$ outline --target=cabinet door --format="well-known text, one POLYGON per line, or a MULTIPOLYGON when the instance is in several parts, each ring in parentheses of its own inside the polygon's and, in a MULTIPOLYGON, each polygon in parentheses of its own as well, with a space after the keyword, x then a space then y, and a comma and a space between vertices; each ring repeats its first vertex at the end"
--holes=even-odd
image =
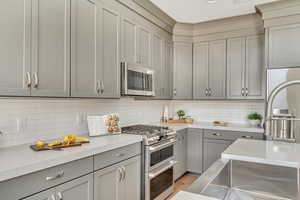
POLYGON ((163 69, 162 64, 163 66, 163 44, 164 40, 158 35, 154 34, 153 37, 153 41, 152 50, 153 50, 152 54, 153 58, 152 61, 152 68, 155 72, 155 78, 154 82, 155 86, 155 94, 156 98, 161 98, 163 95, 164 81, 163 83, 164 76, 163 69))
POLYGON ((173 98, 178 100, 182 99, 184 100, 188 100, 192 99, 192 85, 193 71, 192 73, 193 67, 193 45, 190 43, 175 42, 174 47, 174 79, 173 83, 174 85, 173 98))
POLYGON ((208 69, 209 63, 208 64, 209 52, 209 46, 208 42, 203 42, 194 45, 193 57, 194 61, 193 64, 193 98, 196 99, 208 99, 208 83, 209 73, 208 69))
POLYGON ((165 44, 165 51, 164 60, 165 58, 164 72, 165 76, 163 80, 164 82, 164 87, 163 91, 164 93, 164 97, 167 99, 171 99, 172 97, 172 93, 173 89, 172 85, 173 73, 173 45, 172 41, 166 41, 165 44))
POLYGON ((65 97, 69 96, 70 82, 70 0, 33 0, 32 3, 32 64, 33 83, 31 93, 32 96, 52 96, 65 97))
POLYGON ((300 36, 299 38, 300 32, 300 24, 292 24, 294 25, 278 26, 269 28, 267 32, 269 37, 268 38, 268 51, 269 55, 268 56, 268 68, 280 68, 295 67, 300 66, 300 36))
MULTIPOLYGON (((98 60, 98 62, 101 62, 102 66, 98 63, 101 70, 100 89, 101 87, 100 94, 101 97, 110 98, 116 98, 120 97, 120 89, 119 84, 120 74, 120 56, 119 58, 120 52, 119 44, 120 38, 119 40, 120 34, 120 17, 118 13, 113 9, 105 5, 101 12, 102 17, 101 18, 103 27, 102 28, 102 37, 98 39, 102 41, 102 49, 98 52, 102 52, 102 60, 98 60)), ((101 58, 100 56, 97 58, 101 58)))
POLYGON ((125 192, 124 196, 120 196, 122 197, 119 199, 126 200, 141 200, 141 157, 139 156, 137 156, 121 163, 122 167, 124 167, 125 171, 124 176, 124 185, 125 187, 123 191, 125 192))
POLYGON ((137 59, 139 64, 144 67, 151 67, 151 32, 146 29, 146 28, 139 26, 138 29, 138 48, 137 59))
POLYGON ((195 173, 202 173, 202 155, 203 149, 202 151, 203 145, 203 130, 199 129, 188 129, 187 140, 187 171, 195 173))
POLYGON ((35 195, 28 197, 22 200, 56 200, 55 193, 55 188, 52 189, 50 189, 43 192, 38 193, 35 195))
POLYGON ((69 200, 93 200, 93 175, 91 174, 86 176, 85 176, 66 183, 57 187, 56 189, 56 193, 58 197, 58 199, 69 200))
POLYGON ((264 99, 264 81, 263 83, 265 73, 264 66, 264 39, 263 35, 258 35, 260 36, 255 36, 247 37, 246 42, 246 68, 245 72, 246 78, 245 77, 246 98, 249 99, 264 99))
POLYGON ((137 34, 137 26, 135 22, 125 16, 123 16, 121 21, 122 31, 121 30, 122 38, 122 62, 136 63, 137 61, 136 57, 137 51, 136 52, 137 34))
POLYGON ((211 91, 210 98, 213 99, 225 99, 226 97, 226 41, 224 40, 220 40, 218 41, 214 41, 209 43, 209 87, 211 91))
MULTIPOLYGON (((236 38, 228 39, 227 44, 227 95, 229 99, 242 99, 244 98, 243 94, 245 86, 245 58, 246 52, 245 54, 246 44, 244 36, 239 38, 236 38)), ((259 77, 260 75, 257 74, 259 77)))
POLYGON ((233 141, 219 140, 204 139, 204 150, 203 148, 204 154, 204 170, 206 170, 216 161, 220 158, 221 158, 221 155, 227 148, 232 142, 233 141))
MULTIPOLYGON (((98 64, 96 61, 95 57, 96 55, 96 29, 97 9, 96 3, 91 0, 72 0, 72 11, 71 22, 72 26, 71 35, 71 46, 72 52, 71 59, 71 88, 71 96, 76 97, 96 97, 97 95, 96 85, 100 75, 98 64)), ((100 28, 97 32, 101 31, 101 26, 100 28)), ((102 61, 97 59, 98 63, 102 61)), ((97 52, 99 48, 97 45, 97 52)))
POLYGON ((120 165, 113 165, 113 166, 105 168, 105 169, 94 172, 94 200, 121 200, 122 198, 120 191, 121 178, 122 178, 120 165))
POLYGON ((186 159, 187 152, 186 147, 187 149, 187 135, 185 130, 177 132, 177 141, 174 147, 174 152, 175 160, 179 163, 174 166, 174 178, 175 180, 179 178, 186 172, 187 164, 187 157, 186 159))
POLYGON ((31 0, 1 0, 0 12, 2 17, 0 19, 0 24, 1 28, 0 33, 0 72, 0 95, 5 96, 30 96, 30 87, 26 78, 26 73, 28 78, 30 75, 30 52, 31 6, 31 0))

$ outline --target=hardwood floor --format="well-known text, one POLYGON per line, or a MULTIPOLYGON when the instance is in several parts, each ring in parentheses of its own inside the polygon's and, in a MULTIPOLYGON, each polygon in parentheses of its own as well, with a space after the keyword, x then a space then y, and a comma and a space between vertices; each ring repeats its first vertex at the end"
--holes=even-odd
POLYGON ((169 196, 166 200, 171 200, 172 197, 178 192, 187 188, 200 176, 192 174, 191 174, 187 174, 185 175, 176 181, 175 186, 175 190, 173 194, 169 196))

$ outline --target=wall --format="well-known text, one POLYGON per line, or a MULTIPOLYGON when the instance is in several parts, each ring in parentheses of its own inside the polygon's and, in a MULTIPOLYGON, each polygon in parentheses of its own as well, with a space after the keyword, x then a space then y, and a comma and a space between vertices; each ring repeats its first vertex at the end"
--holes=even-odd
POLYGON ((211 122, 215 120, 237 123, 247 123, 247 115, 253 112, 257 112, 264 115, 264 102, 262 101, 245 102, 239 101, 181 101, 173 101, 171 104, 171 113, 174 114, 177 110, 181 109, 185 111, 187 115, 191 116, 197 121, 207 121, 211 122))
POLYGON ((25 99, 21 100, 9 99, 0 99, 0 130, 4 132, 4 135, 0 136, 0 146, 7 146, 33 142, 39 139, 41 140, 60 137, 69 133, 74 133, 80 135, 88 134, 87 123, 85 119, 87 115, 105 115, 103 114, 118 112, 121 118, 121 124, 124 125, 140 123, 149 123, 159 121, 162 111, 163 106, 169 104, 169 101, 135 101, 129 98, 123 98, 120 100, 87 100, 71 99, 67 100, 61 99, 25 99))
POLYGON ((179 101, 136 101, 130 98, 123 98, 119 100, 63 99, 0 99, 0 130, 4 132, 0 137, 0 147, 29 143, 39 140, 43 140, 57 138, 69 133, 74 133, 80 135, 86 135, 88 131, 86 119, 86 115, 101 115, 114 112, 119 113, 121 120, 121 125, 125 125, 143 123, 151 123, 158 122, 161 116, 163 108, 166 105, 170 107, 170 115, 174 114, 176 110, 183 109, 197 120, 204 121, 222 120, 232 122, 246 123, 246 114, 253 112, 258 112, 262 113, 264 109, 264 104, 255 102, 233 102, 229 101, 225 102, 179 101))

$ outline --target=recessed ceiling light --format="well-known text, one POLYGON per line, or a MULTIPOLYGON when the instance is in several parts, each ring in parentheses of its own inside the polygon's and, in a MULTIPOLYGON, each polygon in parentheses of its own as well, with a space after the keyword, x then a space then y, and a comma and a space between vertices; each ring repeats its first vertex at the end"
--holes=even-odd
POLYGON ((210 4, 213 4, 217 2, 217 0, 208 0, 206 1, 210 4))

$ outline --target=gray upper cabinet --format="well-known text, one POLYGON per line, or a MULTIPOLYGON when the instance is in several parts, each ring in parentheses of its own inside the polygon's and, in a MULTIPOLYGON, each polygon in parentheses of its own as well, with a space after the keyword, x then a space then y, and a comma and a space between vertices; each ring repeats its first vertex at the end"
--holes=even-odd
POLYGON ((4 16, 0 18, 0 24, 1 28, 0 35, 1 40, 0 41, 0 95, 11 96, 30 96, 30 87, 29 82, 31 78, 30 59, 30 52, 31 14, 31 1, 3 0, 1 2, 0 13, 4 16))
POLYGON ((300 36, 299 38, 300 32, 300 24, 290 24, 292 25, 276 26, 268 28, 266 34, 268 39, 267 44, 267 53, 268 51, 267 60, 267 64, 269 68, 280 68, 293 67, 300 66, 300 36))
POLYGON ((151 33, 148 29, 144 28, 146 27, 138 26, 138 32, 137 30, 138 36, 137 34, 138 40, 137 47, 137 63, 138 63, 143 67, 151 67, 151 33))
POLYGON ((189 43, 179 42, 175 42, 174 45, 174 69, 173 74, 174 72, 173 87, 173 99, 179 99, 188 100, 192 99, 193 95, 192 92, 193 84, 192 86, 193 80, 193 44, 189 43))
POLYGON ((58 198, 56 199, 67 200, 93 200, 93 175, 91 174, 86 176, 85 176, 66 183, 56 187, 56 195, 58 198))
POLYGON ((109 167, 105 168, 94 173, 94 200, 140 200, 141 196, 140 195, 141 168, 140 170, 141 163, 140 156, 138 156, 122 162, 109 167))
POLYGON ((153 37, 152 42, 153 40, 152 49, 152 68, 155 72, 155 78, 154 82, 155 88, 155 94, 156 98, 160 98, 163 96, 164 80, 165 76, 163 66, 163 60, 164 46, 164 42, 163 38, 158 35, 159 34, 154 34, 153 37))
POLYGON ((163 83, 163 89, 162 94, 163 98, 170 99, 172 98, 172 94, 173 90, 172 83, 173 78, 172 74, 173 70, 173 45, 172 41, 170 41, 166 40, 165 43, 165 49, 164 47, 165 53, 163 57, 164 61, 163 70, 164 78, 162 79, 163 83))
POLYGON ((118 12, 113 8, 107 5, 104 5, 100 13, 102 24, 102 30, 97 37, 101 42, 102 39, 102 45, 98 48, 99 50, 97 53, 97 63, 101 72, 100 83, 100 97, 107 98, 120 98, 120 86, 119 82, 120 76, 120 16, 118 12), (101 53, 101 55, 98 54, 101 53))
POLYGON ((88 97, 111 98, 118 98, 120 94, 119 78, 120 52, 119 44, 120 42, 120 18, 119 14, 108 6, 102 4, 98 1, 84 0, 74 0, 72 7, 72 81, 72 97, 88 97))
POLYGON ((129 18, 125 17, 127 16, 122 16, 121 23, 121 29, 122 39, 121 37, 122 45, 122 62, 135 63, 137 63, 137 25, 134 21, 129 18))
POLYGON ((65 97, 69 96, 70 80, 70 0, 33 0, 32 3, 32 58, 32 85, 31 96, 50 96, 65 97))
POLYGON ((227 56, 227 94, 229 99, 264 99, 264 85, 263 81, 264 73, 264 39, 262 35, 256 35, 252 36, 244 37, 228 39, 227 56))
POLYGON ((193 66, 193 95, 194 99, 208 99, 208 87, 209 89, 208 81, 209 73, 208 69, 209 63, 208 64, 209 52, 209 46, 208 42, 203 42, 194 45, 194 49, 193 54, 194 54, 193 59, 194 59, 193 66))
POLYGON ((193 70, 194 70, 193 77, 193 89, 194 99, 225 99, 226 97, 226 40, 218 40, 216 41, 206 42, 202 42, 194 45, 194 54, 193 52, 194 57, 193 70))
POLYGON ((217 40, 219 41, 214 41, 209 43, 209 95, 211 99, 225 99, 226 97, 226 40, 217 40))
POLYGON ((96 61, 96 20, 98 24, 99 22, 97 14, 98 9, 96 5, 93 1, 87 0, 74 0, 72 1, 71 34, 71 59, 71 97, 94 97, 98 96, 100 84, 97 80, 101 74, 99 65, 96 61))

